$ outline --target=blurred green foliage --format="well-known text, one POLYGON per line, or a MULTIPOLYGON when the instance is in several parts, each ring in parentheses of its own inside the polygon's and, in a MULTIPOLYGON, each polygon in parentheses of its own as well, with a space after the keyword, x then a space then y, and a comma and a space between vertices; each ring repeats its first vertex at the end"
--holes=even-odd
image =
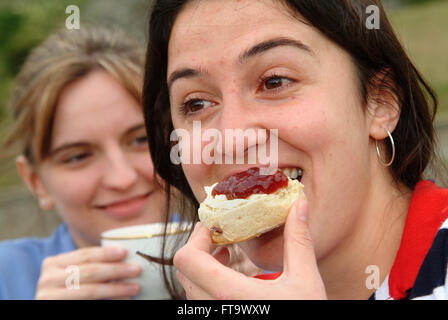
POLYGON ((401 8, 392 10, 389 15, 393 26, 411 59, 427 81, 436 92, 439 99, 439 114, 437 118, 445 123, 448 119, 448 18, 448 1, 433 1, 423 5, 417 4, 405 6, 401 8))
MULTIPOLYGON (((10 94, 14 79, 22 66, 26 58, 32 49, 39 44, 52 32, 57 29, 65 26, 65 21, 69 15, 65 13, 66 7, 71 4, 78 5, 81 11, 82 6, 88 0, 20 0, 8 1, 0 0, 0 127, 0 138, 7 129, 11 121, 7 107, 10 94)), ((0 160, 0 187, 18 185, 20 181, 15 169, 14 161, 7 159, 0 160)))
POLYGON ((402 0, 402 3, 405 4, 423 4, 436 1, 442 1, 440 0, 402 0))
POLYGON ((20 69, 31 49, 40 43, 53 31, 57 28, 65 26, 65 21, 68 16, 65 12, 67 6, 72 4, 77 5, 81 8, 87 0, 15 0, 13 1, 0 1, 0 41, 1 45, 0 50, 0 119, 4 119, 6 114, 6 108, 10 90, 13 80, 20 69))

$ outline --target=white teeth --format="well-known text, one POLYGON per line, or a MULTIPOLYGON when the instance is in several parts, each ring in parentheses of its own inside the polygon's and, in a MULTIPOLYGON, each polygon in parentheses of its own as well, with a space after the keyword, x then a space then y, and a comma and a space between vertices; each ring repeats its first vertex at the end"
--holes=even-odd
POLYGON ((291 170, 290 168, 286 168, 282 170, 284 171, 283 172, 286 176, 291 178, 291 170))
POLYGON ((291 179, 297 179, 298 175, 298 170, 297 168, 293 168, 291 171, 291 179))
POLYGON ((284 168, 280 170, 288 177, 292 179, 296 179, 302 176, 303 174, 303 170, 300 168, 284 168))

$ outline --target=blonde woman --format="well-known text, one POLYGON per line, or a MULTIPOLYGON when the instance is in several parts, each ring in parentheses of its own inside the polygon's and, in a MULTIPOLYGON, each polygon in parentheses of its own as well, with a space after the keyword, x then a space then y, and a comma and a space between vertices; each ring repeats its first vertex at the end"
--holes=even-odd
POLYGON ((23 180, 37 199, 42 210, 56 209, 64 221, 50 237, 45 239, 22 239, 6 241, 0 244, 0 299, 97 299, 130 297, 139 293, 139 286, 131 280, 141 272, 138 266, 124 264, 126 250, 100 247, 100 233, 105 230, 123 226, 164 221, 165 194, 160 183, 154 179, 152 163, 149 154, 140 98, 142 81, 143 57, 139 46, 123 34, 95 27, 84 27, 79 30, 63 31, 51 36, 31 53, 18 76, 10 104, 16 121, 5 142, 6 146, 19 148, 17 166, 23 180), (79 289, 70 290, 66 287, 67 267, 78 266, 81 275, 79 289))

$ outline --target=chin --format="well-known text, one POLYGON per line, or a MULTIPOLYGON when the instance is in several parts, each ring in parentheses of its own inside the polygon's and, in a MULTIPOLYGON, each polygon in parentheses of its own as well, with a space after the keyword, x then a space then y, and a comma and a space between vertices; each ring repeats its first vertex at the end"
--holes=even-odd
POLYGON ((282 271, 283 267, 283 234, 284 226, 282 226, 253 239, 239 243, 240 248, 244 251, 252 262, 258 267, 264 270, 275 271, 282 271))

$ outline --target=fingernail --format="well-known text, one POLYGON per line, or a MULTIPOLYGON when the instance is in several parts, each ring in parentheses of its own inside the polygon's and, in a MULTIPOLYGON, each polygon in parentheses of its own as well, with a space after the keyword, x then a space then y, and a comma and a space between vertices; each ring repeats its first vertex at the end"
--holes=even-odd
POLYGON ((135 295, 139 292, 140 288, 141 287, 137 284, 133 283, 126 285, 126 289, 129 295, 135 295))

